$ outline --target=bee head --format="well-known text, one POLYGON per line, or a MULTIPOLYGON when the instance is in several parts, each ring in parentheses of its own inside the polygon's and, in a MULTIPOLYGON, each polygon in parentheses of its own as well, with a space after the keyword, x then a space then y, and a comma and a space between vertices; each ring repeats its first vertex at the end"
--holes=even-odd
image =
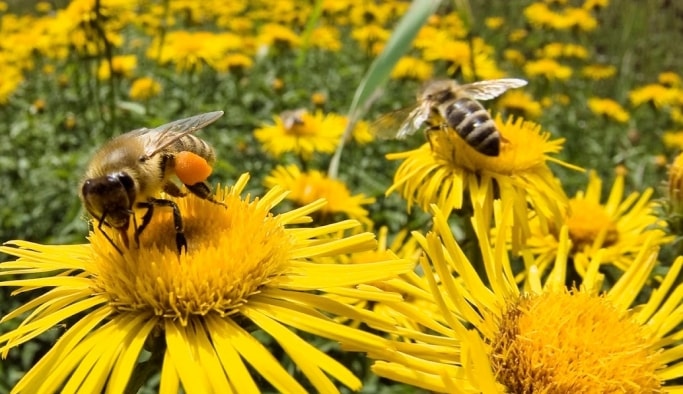
POLYGON ((124 172, 118 172, 104 176, 85 180, 81 190, 81 197, 84 203, 86 210, 95 218, 116 229, 127 229, 132 211, 132 205, 135 200, 135 184, 131 176, 124 172))

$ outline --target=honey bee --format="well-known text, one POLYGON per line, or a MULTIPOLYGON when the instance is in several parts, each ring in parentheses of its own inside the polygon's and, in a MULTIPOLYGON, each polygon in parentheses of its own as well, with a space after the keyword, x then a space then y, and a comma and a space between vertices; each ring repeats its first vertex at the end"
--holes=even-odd
POLYGON ((488 112, 477 100, 489 100, 497 97, 509 89, 525 86, 528 82, 522 79, 509 78, 505 79, 486 80, 462 85, 453 80, 438 80, 428 83, 418 96, 416 106, 380 118, 375 129, 380 136, 402 139, 415 133, 424 124, 428 125, 425 133, 429 141, 429 132, 450 128, 456 131, 461 138, 477 151, 488 156, 498 156, 500 152, 501 138, 500 133, 488 112), (398 128, 387 126, 393 122, 387 118, 401 116, 402 122, 398 128))
POLYGON ((294 127, 298 125, 304 125, 304 120, 303 116, 309 112, 304 108, 300 108, 293 110, 288 110, 281 112, 279 116, 282 120, 285 130, 290 131, 294 127))
POLYGON ((215 111, 171 122, 152 129, 144 128, 133 130, 112 139, 97 151, 89 163, 80 188, 80 197, 88 213, 99 222, 97 227, 121 255, 123 253, 101 227, 106 226, 119 231, 127 248, 129 243, 127 235, 131 217, 133 217, 135 242, 139 244, 139 237, 151 220, 155 206, 172 208, 178 253, 187 248, 180 211, 176 203, 167 199, 159 198, 159 193, 163 191, 172 196, 179 197, 186 195, 173 180, 175 175, 190 192, 203 199, 223 205, 212 198, 210 188, 205 181, 211 172, 211 165, 215 160, 214 148, 193 134, 223 116, 223 111, 215 111), (136 222, 135 209, 146 209, 139 227, 136 222))

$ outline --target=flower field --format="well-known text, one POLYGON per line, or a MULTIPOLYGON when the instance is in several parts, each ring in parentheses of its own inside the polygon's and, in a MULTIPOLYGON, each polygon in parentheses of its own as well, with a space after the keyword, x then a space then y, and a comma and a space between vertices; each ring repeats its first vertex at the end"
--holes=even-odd
POLYGON ((683 45, 683 6, 674 1, 584 0, 495 1, 457 0, 321 0, 297 1, 76 0, 59 2, 0 2, 0 242, 0 392, 347 392, 388 393, 683 392, 683 247, 683 45), (434 80, 456 80, 440 102, 419 95, 434 80), (477 147, 486 128, 498 133, 494 155, 477 147), (130 133, 92 163, 94 152, 117 136, 142 127, 153 131, 130 133), (191 121, 171 124, 174 139, 165 143, 171 122, 208 113, 212 119, 192 129, 191 121), (490 95, 490 80, 512 83, 490 95), (456 127, 449 119, 464 108, 466 118, 456 127), (126 225, 113 224, 119 206, 126 225))

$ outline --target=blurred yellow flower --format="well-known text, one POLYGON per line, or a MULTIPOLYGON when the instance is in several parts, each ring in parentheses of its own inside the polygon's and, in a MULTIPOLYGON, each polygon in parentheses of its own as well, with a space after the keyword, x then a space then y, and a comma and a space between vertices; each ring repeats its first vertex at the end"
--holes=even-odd
POLYGON ((549 80, 566 80, 570 78, 572 74, 572 70, 570 67, 563 65, 552 59, 543 58, 545 59, 531 60, 525 64, 524 69, 525 74, 530 77, 542 76, 549 80))
POLYGON ((590 10, 600 8, 606 8, 609 4, 609 0, 585 0, 582 6, 585 9, 590 10))
POLYGON ((538 118, 542 113, 542 107, 540 103, 534 100, 529 92, 518 90, 512 90, 505 93, 497 102, 497 107, 502 111, 508 111, 513 114, 527 118, 538 118))
POLYGON ((544 57, 547 58, 557 58, 561 57, 570 58, 586 59, 588 56, 588 50, 584 46, 576 44, 568 43, 555 42, 546 45, 540 49, 536 51, 536 56, 540 58, 544 57))
POLYGON ((159 392, 259 392, 258 382, 267 381, 277 392, 336 392, 338 383, 357 391, 363 383, 347 368, 300 336, 304 332, 359 348, 375 348, 381 354, 389 349, 387 339, 335 322, 332 317, 342 317, 385 326, 388 319, 372 317, 325 296, 326 289, 345 288, 347 295, 360 300, 373 296, 355 286, 391 279, 413 269, 413 263, 390 256, 364 265, 328 263, 322 257, 376 249, 374 235, 367 232, 345 237, 340 233, 359 223, 347 220, 322 227, 300 226, 311 221, 307 215, 320 209, 325 201, 316 201, 301 208, 279 214, 270 212, 287 194, 281 187, 272 189, 261 198, 240 198, 249 177, 244 174, 232 188, 219 189, 215 197, 224 207, 192 195, 174 200, 182 212, 189 250, 178 255, 171 210, 158 210, 140 237, 140 245, 118 252, 111 242, 122 244, 120 235, 104 227, 91 233, 89 244, 48 246, 15 240, 0 250, 19 259, 0 264, 3 277, 0 286, 45 292, 2 318, 6 320, 22 318, 21 324, 0 334, 0 350, 4 357, 12 349, 68 320, 66 332, 12 389, 18 392, 51 392, 58 388, 65 392, 124 392, 133 379, 148 379, 136 371, 147 367, 139 361, 144 348, 150 353, 149 362, 160 370, 159 392), (271 348, 273 344, 297 366, 297 377, 279 363, 271 348), (302 378, 311 386, 304 388, 302 378), (101 231, 108 231, 110 240, 101 231))
POLYGON ((670 149, 679 150, 683 150, 683 130, 677 131, 665 131, 662 137, 662 140, 665 146, 670 149))
POLYGON ((310 45, 317 48, 334 52, 339 52, 342 48, 342 43, 340 39, 340 32, 335 26, 318 26, 313 31, 310 38, 310 45))
POLYGON ((216 69, 223 63, 228 52, 241 49, 244 41, 238 35, 230 33, 217 33, 202 31, 192 32, 180 30, 167 33, 162 40, 158 37, 148 49, 147 56, 156 60, 161 64, 173 63, 178 71, 198 72, 206 65, 216 69))
POLYGON ((503 140, 499 157, 485 156, 472 148, 453 130, 447 129, 430 133, 430 142, 415 150, 387 155, 390 160, 405 159, 395 173, 393 183, 386 194, 397 191, 407 200, 408 207, 417 204, 425 210, 432 204, 437 204, 442 212, 448 215, 454 210, 470 207, 476 212, 483 211, 485 220, 491 219, 496 201, 513 204, 514 208, 506 222, 514 228, 514 249, 518 250, 530 233, 528 218, 528 205, 532 207, 543 220, 552 223, 560 223, 565 214, 568 202, 559 182, 553 175, 545 162, 551 161, 572 167, 549 154, 559 153, 564 140, 560 139, 550 141, 549 133, 541 131, 541 127, 535 123, 510 116, 505 122, 499 114, 494 120, 503 140))
POLYGON ((129 96, 132 100, 141 101, 145 101, 157 96, 161 93, 162 89, 161 84, 153 78, 149 77, 142 77, 134 80, 131 85, 129 92, 129 96))
POLYGON ((449 64, 448 75, 455 75, 460 72, 464 81, 495 79, 504 77, 505 73, 498 68, 494 56, 495 50, 482 39, 478 37, 474 38, 471 43, 464 40, 454 40, 441 36, 437 36, 441 40, 434 40, 423 49, 423 56, 426 61, 445 61, 449 64))
MULTIPOLYGON (((543 280, 533 263, 527 267, 530 277, 521 291, 515 284, 512 265, 503 246, 491 247, 485 220, 475 215, 473 222, 482 259, 471 261, 459 246, 443 213, 434 205, 434 230, 425 236, 413 232, 425 254, 420 262, 437 312, 409 314, 412 325, 400 324, 386 331, 394 338, 392 345, 397 351, 378 356, 369 351, 368 356, 376 361, 371 369, 379 376, 412 385, 431 392, 516 393, 546 392, 551 393, 660 392, 669 382, 673 390, 681 375, 683 345, 678 342, 683 315, 670 312, 683 307, 683 287, 676 280, 683 264, 683 257, 678 258, 657 289, 644 288, 657 262, 657 248, 644 248, 624 275, 609 289, 603 290, 603 276, 599 272, 599 262, 590 262, 588 273, 577 287, 566 288, 569 241, 565 231, 551 275, 543 280), (645 298, 636 298, 642 291, 645 298)), ((398 313, 407 313, 401 302, 381 301, 398 313)))
POLYGON ((328 223, 340 213, 348 218, 357 220, 366 226, 370 226, 372 223, 368 216, 370 212, 362 206, 373 203, 376 199, 360 194, 352 195, 346 184, 340 180, 328 178, 323 172, 315 170, 303 171, 295 165, 283 166, 279 165, 265 178, 264 185, 270 189, 279 186, 286 190, 290 191, 286 198, 296 203, 297 206, 304 206, 323 198, 327 203, 317 211, 316 224, 328 223))
POLYGON ((683 96, 683 90, 675 88, 664 86, 660 84, 649 84, 638 88, 632 89, 629 93, 629 97, 630 101, 633 106, 638 106, 645 103, 653 103, 655 107, 659 108, 672 105, 678 104, 683 96))
POLYGON ((616 121, 622 123, 627 123, 630 117, 628 112, 617 102, 608 98, 602 98, 592 97, 594 98, 589 98, 587 103, 588 107, 593 113, 616 121))
POLYGON ((509 41, 513 43, 519 42, 526 38, 529 32, 525 29, 519 28, 511 31, 508 36, 509 41))
POLYGON ((608 79, 612 77, 616 74, 617 70, 615 66, 611 65, 599 64, 593 64, 582 67, 581 72, 583 76, 593 80, 599 80, 608 79))
POLYGON ((0 77, 0 105, 6 104, 9 100, 12 95, 23 82, 24 78, 21 71, 10 65, 3 66, 1 63, 0 66, 2 70, 2 74, 0 77))
POLYGON ((305 159, 309 158, 315 153, 334 153, 346 126, 346 118, 335 114, 324 115, 321 110, 311 114, 304 110, 294 110, 285 112, 274 117, 275 124, 262 127, 254 131, 255 138, 261 142, 263 149, 275 157, 279 157, 288 151, 301 156, 305 159))
MULTIPOLYGON (((602 264, 611 264, 623 271, 627 270, 646 245, 652 247, 665 244, 673 240, 663 230, 667 224, 657 217, 655 210, 655 204, 651 199, 653 192, 652 188, 645 189, 642 193, 634 192, 624 198, 624 175, 618 173, 606 202, 602 203, 602 180, 592 171, 585 191, 579 191, 569 202, 570 210, 564 222, 567 226, 571 247, 568 256, 572 261, 577 272, 582 276, 586 274, 589 260, 602 264)), ((532 235, 527 242, 527 249, 535 256, 535 262, 540 273, 545 273, 557 258, 560 239, 560 228, 546 225, 532 219, 532 235)))
POLYGON ((680 75, 674 72, 663 72, 658 75, 658 82, 663 85, 671 87, 681 87, 681 79, 680 75))
POLYGON ((578 28, 584 31, 594 31, 597 27, 597 21, 593 15, 587 9, 572 7, 563 7, 560 11, 556 12, 550 9, 547 4, 539 2, 535 2, 524 9, 524 17, 533 25, 542 28, 549 28, 557 30, 566 30, 572 28, 578 28))
POLYGON ((105 60, 102 61, 98 69, 98 78, 102 80, 110 79, 112 74, 122 78, 130 78, 137 66, 137 55, 122 55, 120 56, 114 56, 111 60, 111 65, 105 60))
POLYGON ((412 79, 420 81, 426 81, 432 78, 433 72, 433 68, 432 64, 419 58, 408 56, 401 57, 391 73, 391 78, 398 79, 412 79))
POLYGON ((375 24, 369 24, 355 27, 351 34, 352 38, 357 41, 364 50, 372 54, 377 54, 379 53, 378 49, 387 41, 390 35, 390 31, 379 25, 375 24))
POLYGON ((503 52, 503 58, 515 65, 517 66, 521 66, 526 62, 526 58, 522 52, 518 50, 514 49, 505 49, 503 52))
POLYGON ((505 21, 505 18, 501 17, 487 17, 484 22, 487 28, 491 29, 492 30, 497 30, 504 25, 505 21))
POLYGON ((298 34, 289 27, 287 26, 274 23, 269 23, 262 26, 256 40, 258 45, 268 47, 290 48, 299 46, 301 40, 298 34))

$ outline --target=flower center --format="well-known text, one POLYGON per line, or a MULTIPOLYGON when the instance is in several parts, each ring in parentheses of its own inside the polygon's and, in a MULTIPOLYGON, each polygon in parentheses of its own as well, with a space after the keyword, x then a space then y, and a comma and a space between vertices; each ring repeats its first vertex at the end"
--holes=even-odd
POLYGON ((607 299, 578 291, 547 293, 523 297, 510 307, 499 322, 499 332, 492 343, 491 361, 498 380, 511 392, 550 392, 555 393, 588 392, 659 392, 660 382, 655 373, 657 366, 656 355, 651 349, 654 341, 645 328, 629 318, 628 312, 617 310, 607 299))
POLYGON ((222 316, 233 313, 249 297, 285 269, 294 241, 286 232, 279 219, 268 212, 268 208, 255 201, 242 200, 235 192, 223 192, 216 196, 217 200, 225 203, 227 208, 191 195, 173 200, 179 205, 188 247, 186 252, 178 253, 173 215, 170 208, 156 206, 150 223, 141 235, 139 245, 135 244, 132 226, 129 231, 130 246, 126 249, 117 234, 109 233, 124 253, 120 255, 97 229, 91 237, 97 268, 95 281, 99 290, 109 295, 113 306, 121 310, 151 310, 155 315, 176 318, 186 321, 190 315, 205 315, 213 310, 222 316))
POLYGON ((619 234, 615 223, 605 211, 603 207, 597 204, 581 199, 571 199, 570 204, 571 213, 567 221, 567 223, 574 250, 579 251, 594 244, 595 240, 604 233, 604 241, 597 247, 608 247, 614 244, 618 241, 619 234))
POLYGON ((548 141, 549 135, 541 131, 540 126, 530 121, 526 121, 521 118, 514 119, 510 116, 506 122, 499 115, 495 119, 495 124, 501 135, 501 143, 500 154, 494 157, 484 155, 468 144, 452 128, 447 128, 442 131, 431 132, 429 136, 432 144, 433 152, 437 159, 443 160, 455 167, 463 168, 474 172, 483 170, 506 175, 510 175, 533 168, 544 163, 546 159, 546 153, 559 151, 562 140, 548 141))

